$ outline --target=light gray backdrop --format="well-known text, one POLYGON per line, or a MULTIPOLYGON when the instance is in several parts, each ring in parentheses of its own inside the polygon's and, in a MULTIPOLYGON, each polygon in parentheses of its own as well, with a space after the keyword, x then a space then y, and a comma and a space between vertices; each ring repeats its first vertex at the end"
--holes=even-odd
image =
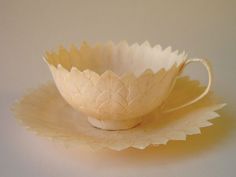
MULTIPOLYGON (((102 177, 142 177, 157 176, 170 177, 174 176, 189 177, 233 177, 236 173, 235 165, 236 161, 235 147, 236 143, 235 129, 236 79, 236 0, 202 0, 194 1, 188 0, 184 1, 124 0, 110 1, 88 0, 84 1, 38 0, 20 0, 0 0, 0 177, 7 177, 66 177, 71 176, 102 177), (222 119, 214 121, 214 126, 203 130, 203 135, 190 136, 186 142, 172 142, 165 146, 157 148, 149 148, 143 151, 133 150, 128 150, 120 152, 115 152, 107 150, 95 152, 80 148, 66 148, 62 145, 37 136, 17 123, 9 110, 12 103, 24 93, 27 88, 34 88, 52 78, 42 57, 46 49, 54 49, 61 44, 67 45, 74 43, 78 45, 84 40, 92 42, 112 40, 117 42, 125 38, 130 43, 148 40, 153 45, 158 43, 166 47, 170 45, 175 49, 184 50, 189 53, 189 57, 201 57, 210 59, 214 70, 214 81, 213 90, 229 105, 222 113, 222 119)), ((201 66, 190 66, 184 74, 189 74, 195 79, 200 79, 204 85, 206 81, 206 73, 201 66)))

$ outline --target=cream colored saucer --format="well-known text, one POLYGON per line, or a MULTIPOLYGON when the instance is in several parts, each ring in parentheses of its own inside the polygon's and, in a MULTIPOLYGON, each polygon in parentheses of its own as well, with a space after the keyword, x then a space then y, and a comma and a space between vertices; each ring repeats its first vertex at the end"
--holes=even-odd
MULTIPOLYGON (((101 130, 90 125, 86 116, 76 111, 64 101, 53 83, 49 83, 49 84, 42 86, 23 97, 20 101, 15 104, 13 110, 16 116, 25 126, 43 136, 62 141, 69 144, 74 143, 82 145, 89 145, 92 149, 109 148, 115 150, 120 150, 131 147, 142 149, 150 145, 156 145, 165 144, 170 140, 185 140, 187 135, 200 134, 200 128, 212 125, 213 124, 208 121, 219 116, 215 111, 220 109, 226 104, 218 103, 211 91, 205 98, 190 106, 171 113, 162 114, 157 110, 145 116, 144 121, 134 128, 127 130, 113 131, 101 130)), ((204 87, 199 87, 199 81, 191 80, 187 77, 183 77, 178 79, 174 88, 171 94, 166 101, 164 106, 167 109, 183 104, 199 95, 204 89, 204 87)))

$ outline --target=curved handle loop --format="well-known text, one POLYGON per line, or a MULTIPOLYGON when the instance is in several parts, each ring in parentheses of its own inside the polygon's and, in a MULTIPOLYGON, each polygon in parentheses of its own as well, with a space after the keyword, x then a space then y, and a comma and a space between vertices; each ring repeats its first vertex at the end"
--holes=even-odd
POLYGON ((208 60, 202 59, 188 59, 187 61, 186 59, 186 63, 185 61, 184 67, 189 64, 192 63, 197 62, 201 62, 199 63, 203 64, 206 69, 208 73, 208 84, 206 88, 202 94, 196 98, 182 105, 178 106, 174 108, 169 109, 164 111, 164 113, 167 113, 175 111, 183 108, 193 104, 194 103, 198 101, 207 95, 210 90, 210 89, 212 82, 212 71, 210 66, 207 61, 208 60))

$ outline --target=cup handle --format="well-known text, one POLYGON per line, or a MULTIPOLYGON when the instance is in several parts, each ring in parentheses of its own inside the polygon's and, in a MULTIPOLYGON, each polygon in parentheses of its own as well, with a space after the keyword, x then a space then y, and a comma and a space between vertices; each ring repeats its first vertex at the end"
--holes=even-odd
POLYGON ((196 98, 182 105, 172 108, 168 109, 169 110, 164 110, 164 113, 169 113, 183 108, 193 104, 194 103, 195 103, 207 95, 210 90, 210 88, 212 84, 212 71, 210 66, 208 62, 206 61, 208 60, 202 59, 189 59, 185 61, 184 66, 185 68, 186 66, 187 65, 191 63, 198 62, 199 62, 204 65, 204 66, 206 69, 208 73, 208 83, 206 88, 203 93, 196 98))

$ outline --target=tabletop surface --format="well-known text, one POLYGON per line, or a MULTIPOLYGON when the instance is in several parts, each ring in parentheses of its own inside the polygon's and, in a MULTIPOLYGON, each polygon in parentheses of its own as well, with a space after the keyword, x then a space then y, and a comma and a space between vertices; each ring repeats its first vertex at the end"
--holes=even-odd
MULTIPOLYGON (((236 1, 211 0, 207 1, 146 1, 142 0, 100 1, 48 1, 44 0, 40 1, 13 1, 2 0, 0 4, 0 138, 0 177, 66 177, 70 176, 103 177, 190 177, 234 177, 236 173, 235 165, 236 161, 236 134, 235 129, 236 81, 236 47, 236 1), (189 136, 186 141, 171 142, 164 146, 150 147, 144 150, 129 149, 118 152, 105 149, 95 152, 82 147, 66 147, 62 143, 54 142, 36 135, 19 124, 10 111, 11 105, 31 88, 35 88, 53 78, 42 58, 45 51, 57 48, 61 44, 68 46, 72 43, 78 45, 84 40, 91 42, 102 42, 110 40, 117 42, 125 39, 130 43, 148 41, 153 45, 158 43, 166 47, 170 45, 175 49, 188 52, 189 58, 197 57, 208 58, 211 62, 214 72, 214 80, 212 90, 228 105, 220 112, 221 118, 213 121, 214 125, 203 129, 201 135, 189 136)), ((188 67, 184 73, 206 84, 206 72, 201 66, 193 65, 188 67)))

